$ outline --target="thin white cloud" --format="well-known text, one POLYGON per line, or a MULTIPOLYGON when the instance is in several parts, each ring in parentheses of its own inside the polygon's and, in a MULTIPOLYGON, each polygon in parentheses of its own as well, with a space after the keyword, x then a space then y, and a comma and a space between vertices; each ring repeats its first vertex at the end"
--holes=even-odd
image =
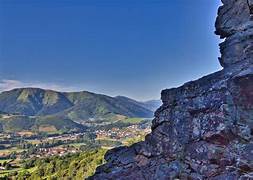
POLYGON ((0 80, 0 92, 5 91, 11 90, 17 88, 25 88, 30 87, 37 88, 48 89, 58 91, 66 92, 75 91, 79 91, 80 89, 81 88, 65 86, 57 84, 51 83, 47 83, 29 82, 24 82, 16 80, 10 79, 2 79, 4 80, 0 80))
POLYGON ((0 83, 0 91, 5 91, 13 89, 17 87, 22 87, 23 83, 19 81, 15 80, 3 79, 5 80, 1 80, 0 83))

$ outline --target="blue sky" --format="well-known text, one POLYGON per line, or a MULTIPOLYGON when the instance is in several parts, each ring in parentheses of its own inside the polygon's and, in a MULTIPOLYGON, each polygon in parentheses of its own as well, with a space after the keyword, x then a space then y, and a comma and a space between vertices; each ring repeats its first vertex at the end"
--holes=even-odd
POLYGON ((219 39, 214 34, 214 24, 220 0, 83 0, 0 0, 0 90, 10 89, 14 87, 34 86, 66 91, 87 90, 110 95, 125 95, 139 100, 158 99, 162 89, 178 86, 184 83, 220 69, 218 61, 219 51, 218 45, 219 39))

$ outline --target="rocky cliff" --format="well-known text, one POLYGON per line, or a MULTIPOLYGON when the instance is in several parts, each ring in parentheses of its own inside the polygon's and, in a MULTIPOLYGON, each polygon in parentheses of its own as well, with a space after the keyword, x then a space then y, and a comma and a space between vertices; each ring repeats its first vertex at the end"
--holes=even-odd
POLYGON ((105 157, 107 163, 97 169, 95 175, 89 179, 145 179, 149 180, 154 179, 218 179, 253 179, 253 17, 253 0, 222 0, 223 5, 219 8, 218 15, 216 22, 216 34, 226 40, 220 44, 221 54, 220 62, 223 68, 223 70, 207 76, 193 82, 189 82, 178 88, 163 90, 162 95, 163 105, 156 111, 152 126, 152 133, 146 136, 145 141, 135 144, 130 147, 121 147, 108 151, 105 157))

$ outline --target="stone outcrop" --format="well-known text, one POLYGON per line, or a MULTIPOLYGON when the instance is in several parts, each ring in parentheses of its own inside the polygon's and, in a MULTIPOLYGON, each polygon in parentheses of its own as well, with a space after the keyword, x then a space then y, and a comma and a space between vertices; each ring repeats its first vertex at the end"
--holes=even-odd
POLYGON ((253 10, 253 0, 222 0, 223 4, 219 9, 216 25, 216 34, 226 40, 220 45, 221 53, 220 63, 224 69, 195 81, 189 82, 178 88, 163 90, 162 97, 163 105, 156 111, 152 126, 152 133, 146 136, 145 141, 133 145, 129 147, 121 147, 108 151, 105 156, 107 163, 102 166, 97 168, 95 175, 88 179, 132 179, 145 179, 149 180, 156 179, 191 179, 195 180, 208 179, 215 180, 224 179, 235 180, 253 179, 253 22, 252 18, 253 10))
POLYGON ((219 8, 218 17, 216 23, 216 34, 220 35, 222 38, 226 38, 225 42, 220 45, 222 57, 220 58, 220 62, 223 67, 228 67, 234 64, 240 63, 242 61, 248 61, 249 63, 253 63, 253 45, 252 47, 253 39, 253 0, 222 0, 224 4, 223 6, 219 8))

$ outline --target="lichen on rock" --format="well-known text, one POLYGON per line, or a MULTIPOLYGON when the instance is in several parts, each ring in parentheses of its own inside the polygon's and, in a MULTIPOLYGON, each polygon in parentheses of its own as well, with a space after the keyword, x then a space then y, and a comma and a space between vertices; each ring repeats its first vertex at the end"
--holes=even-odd
POLYGON ((224 179, 242 179, 253 179, 253 22, 252 18, 253 12, 253 0, 222 0, 223 4, 219 9, 216 24, 216 34, 226 40, 220 45, 221 51, 221 55, 220 62, 224 69, 195 81, 189 82, 178 88, 168 89, 162 91, 162 97, 163 105, 156 111, 154 119, 152 123, 152 133, 146 136, 145 141, 133 145, 129 147, 122 147, 110 150, 105 156, 107 163, 96 169, 96 174, 88 179, 127 179, 146 179, 150 180, 155 179, 194 179, 198 180, 207 179, 215 180, 224 179))

